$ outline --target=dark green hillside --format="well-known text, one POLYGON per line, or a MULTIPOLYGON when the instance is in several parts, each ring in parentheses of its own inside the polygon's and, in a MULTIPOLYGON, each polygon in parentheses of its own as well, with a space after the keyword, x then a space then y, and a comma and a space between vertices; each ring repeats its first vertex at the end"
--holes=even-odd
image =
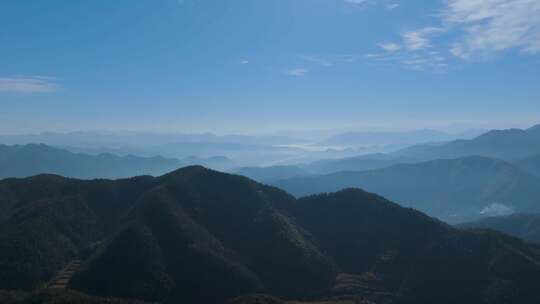
POLYGON ((189 303, 195 302, 216 303, 225 298, 260 289, 261 284, 257 276, 244 266, 235 260, 233 254, 223 247, 219 241, 189 217, 164 189, 159 189, 147 196, 132 216, 132 222, 113 239, 103 252, 90 261, 84 271, 74 278, 73 287, 83 289, 92 294, 113 295, 124 297, 133 296, 137 298, 170 302, 180 299, 189 303), (206 293, 205 289, 211 289, 212 293, 206 293))
POLYGON ((131 295, 146 299, 172 302, 180 299, 218 303, 226 298, 249 292, 263 290, 282 295, 302 295, 331 286, 335 276, 330 258, 324 256, 289 215, 287 210, 295 203, 295 199, 279 189, 263 186, 241 176, 229 175, 197 167, 188 167, 157 178, 139 177, 130 179, 81 181, 48 175, 43 175, 25 179, 9 179, 0 181, 1 205, 5 215, 1 223, 0 238, 5 239, 3 253, 0 257, 1 288, 35 288, 49 279, 71 259, 83 256, 93 248, 99 248, 72 283, 74 287, 97 294, 127 297, 131 295), (214 291, 209 294, 205 292, 208 288, 214 291))
POLYGON ((400 250, 401 254, 407 253, 413 255, 417 248, 418 244, 426 244, 446 233, 450 233, 452 229, 444 224, 415 210, 402 208, 376 195, 355 189, 347 189, 333 194, 325 194, 312 196, 299 199, 294 212, 299 223, 314 235, 324 250, 334 257, 342 271, 356 273, 370 271, 380 255, 393 250, 400 250))
POLYGON ((352 189, 339 192, 297 199, 277 188, 262 185, 241 176, 225 174, 199 167, 187 167, 156 178, 145 176, 128 179, 83 181, 48 175, 0 181, 0 205, 4 212, 0 224, 0 289, 11 289, 0 296, 14 303, 28 303, 79 301, 94 303, 108 297, 166 303, 222 303, 235 297, 238 303, 280 301, 267 296, 237 297, 255 293, 272 295, 293 303, 297 301, 311 303, 326 299, 339 303, 370 302, 379 303, 474 303, 497 304, 502 302, 536 304, 540 299, 535 291, 540 289, 540 249, 496 232, 460 231, 414 210, 403 208, 374 194, 352 189), (99 298, 88 297, 82 294, 43 291, 42 287, 67 264, 74 265, 72 261, 83 261, 68 282, 68 287, 99 298), (35 290, 32 294, 16 293, 17 289, 35 290))
POLYGON ((148 178, 142 177, 125 180, 110 181, 104 180, 82 181, 50 175, 42 175, 24 179, 8 179, 0 181, 0 208, 3 212, 3 216, 0 220, 0 253, 0 288, 20 288, 30 290, 49 280, 55 273, 73 258, 84 254, 97 242, 105 238, 119 226, 119 220, 132 205, 136 198, 151 182, 148 178))
POLYGON ((530 247, 518 240, 500 234, 485 232, 460 232, 419 212, 401 207, 375 195, 358 190, 351 189, 328 195, 319 195, 300 199, 295 209, 295 214, 300 224, 313 233, 323 250, 335 258, 340 271, 349 273, 372 272, 382 279, 388 289, 398 295, 397 303, 498 303, 501 297, 513 297, 512 303, 533 303, 540 300, 540 296, 536 291, 540 286, 540 267, 538 250, 530 247))
POLYGON ((294 203, 294 199, 280 190, 259 185, 243 177, 223 174, 198 167, 189 167, 158 178, 159 187, 144 195, 130 216, 132 222, 129 228, 113 239, 110 244, 75 280, 74 286, 90 292, 98 292, 104 295, 124 296, 134 292, 142 292, 141 298, 152 300, 182 299, 210 303, 218 303, 226 298, 251 291, 267 290, 284 295, 300 295, 331 286, 335 275, 329 260, 320 253, 283 209, 294 203), (150 238, 142 243, 155 244, 146 250, 146 256, 133 256, 139 260, 124 259, 110 260, 111 257, 122 257, 126 247, 134 248, 141 247, 124 244, 126 238, 139 241, 143 235, 150 238), (173 293, 164 298, 162 293, 152 292, 160 285, 156 277, 165 277, 171 281, 173 293), (160 273, 152 275, 137 270, 154 269, 160 273), (136 267, 150 262, 157 263, 155 267, 136 267), (136 286, 151 286, 149 292, 143 291, 136 286), (211 288, 211 294, 204 291, 211 288))
POLYGON ((100 298, 91 296, 78 292, 70 290, 47 290, 31 293, 8 291, 4 291, 0 290, 0 303, 5 304, 144 304, 146 303, 138 300, 130 299, 100 298))

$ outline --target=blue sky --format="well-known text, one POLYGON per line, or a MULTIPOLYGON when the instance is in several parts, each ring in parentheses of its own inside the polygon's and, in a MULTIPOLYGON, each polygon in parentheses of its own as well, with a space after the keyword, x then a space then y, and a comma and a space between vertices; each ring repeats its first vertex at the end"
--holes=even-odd
POLYGON ((521 127, 540 122, 540 0, 447 0, 443 1, 363 0, 100 0, 86 1, 58 0, 5 0, 0 3, 0 133, 88 130, 150 130, 155 131, 237 133, 267 133, 290 129, 400 129, 423 128, 453 129, 475 127, 521 127))

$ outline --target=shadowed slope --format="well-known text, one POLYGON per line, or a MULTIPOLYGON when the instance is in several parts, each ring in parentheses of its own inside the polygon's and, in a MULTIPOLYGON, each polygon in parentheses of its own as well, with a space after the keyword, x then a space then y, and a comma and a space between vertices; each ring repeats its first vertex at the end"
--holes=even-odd
POLYGON ((328 195, 319 195, 300 199, 295 209, 295 214, 300 224, 314 234, 322 249, 335 258, 340 271, 356 273, 363 272, 372 272, 385 283, 386 287, 398 296, 397 303, 496 303, 505 297, 512 298, 514 303, 533 303, 540 300, 540 296, 535 292, 540 286, 540 268, 538 251, 515 239, 494 233, 480 232, 461 232, 411 209, 405 209, 382 198, 359 190, 351 189, 328 195))

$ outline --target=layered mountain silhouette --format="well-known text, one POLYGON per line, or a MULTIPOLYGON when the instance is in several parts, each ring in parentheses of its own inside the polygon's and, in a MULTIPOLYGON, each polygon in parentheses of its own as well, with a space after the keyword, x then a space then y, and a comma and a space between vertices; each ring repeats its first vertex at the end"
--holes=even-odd
POLYGON ((412 163, 417 163, 430 160, 451 159, 473 156, 481 156, 509 161, 527 169, 536 174, 540 174, 539 164, 540 146, 540 124, 525 130, 516 129, 500 130, 493 130, 471 139, 462 139, 450 141, 434 141, 429 143, 414 145, 391 153, 378 153, 335 159, 328 159, 297 165, 302 169, 313 174, 326 174, 344 171, 363 171, 384 168, 397 164, 412 163))
POLYGON ((476 155, 497 158, 507 160, 515 160, 532 156, 540 153, 540 124, 524 130, 519 129, 493 130, 483 134, 470 140, 457 140, 446 143, 416 145, 394 153, 395 156, 410 157, 427 160, 431 159, 454 158, 476 155))
POLYGON ((110 153, 90 154, 76 153, 63 149, 41 144, 34 144, 9 146, 0 144, 0 178, 17 177, 26 177, 44 173, 84 179, 101 178, 123 178, 140 175, 161 175, 180 167, 192 165, 202 165, 214 168, 233 167, 233 163, 229 158, 219 156, 204 158, 192 156, 180 160, 173 158, 167 158, 159 156, 149 157, 141 157, 132 155, 120 156, 110 153))
POLYGON ((295 178, 278 181, 273 184, 297 196, 336 191, 350 187, 358 187, 380 194, 405 206, 413 207, 450 222, 461 221, 489 214, 489 207, 494 204, 505 206, 512 212, 520 212, 540 211, 538 200, 540 196, 539 179, 507 162, 489 158, 475 156, 448 160, 437 160, 413 164, 401 164, 381 169, 359 172, 341 172, 325 175, 295 178))
POLYGON ((262 182, 271 182, 279 180, 297 177, 301 177, 310 175, 312 174, 298 166, 290 165, 292 166, 280 166, 258 167, 244 167, 234 171, 234 173, 245 176, 257 181, 262 182))
POLYGON ((363 171, 383 168, 398 164, 409 163, 415 163, 420 161, 419 159, 410 157, 402 157, 400 156, 396 157, 388 154, 379 153, 375 154, 370 154, 345 158, 321 160, 306 164, 299 165, 303 170, 314 174, 326 174, 345 171, 363 171))
POLYGON ((347 171, 364 171, 383 168, 398 164, 407 163, 413 163, 420 162, 416 159, 401 157, 396 157, 381 153, 369 154, 358 156, 334 159, 325 159, 312 162, 293 165, 281 165, 262 167, 244 167, 233 171, 234 173, 246 176, 260 182, 270 183, 285 179, 340 172, 347 171))
POLYGON ((540 177, 540 153, 538 153, 538 154, 524 158, 514 162, 516 165, 526 171, 530 172, 530 173, 536 175, 534 176, 540 177))
MULTIPOLYGON (((151 302, 176 303, 218 303, 247 294, 264 293, 287 300, 345 300, 383 303, 538 303, 540 296, 536 291, 540 286, 540 256, 537 248, 502 234, 491 232, 458 230, 414 210, 403 208, 377 195, 354 189, 297 199, 276 188, 262 185, 241 176, 225 174, 199 167, 187 167, 156 178, 147 176, 116 180, 76 180, 53 175, 43 175, 22 179, 0 180, 0 289, 38 289, 73 258, 83 260, 81 270, 73 276, 68 287, 98 297, 134 298, 151 302)), ((237 303, 256 303, 257 299, 276 302, 278 298, 255 296, 233 300, 237 303)))
POLYGON ((529 242, 540 243, 540 214, 514 214, 506 216, 492 217, 487 218, 472 222, 464 223, 459 225, 460 228, 474 228, 491 229, 503 232, 509 235, 521 238, 529 242))
POLYGON ((41 144, 29 144, 12 146, 0 145, 0 178, 15 177, 25 177, 43 173, 56 174, 64 176, 80 178, 86 179, 91 178, 117 178, 148 174, 156 175, 160 175, 170 171, 183 165, 183 162, 175 159, 156 157, 118 156, 113 154, 107 153, 96 155, 91 155, 79 153, 73 153, 66 150, 53 147, 41 144))
POLYGON ((410 145, 420 143, 443 141, 454 139, 457 138, 450 134, 434 130, 425 129, 420 130, 401 132, 396 131, 378 132, 349 132, 337 134, 330 137, 323 141, 323 143, 328 145, 349 146, 367 146, 374 145, 378 146, 393 145, 410 145))

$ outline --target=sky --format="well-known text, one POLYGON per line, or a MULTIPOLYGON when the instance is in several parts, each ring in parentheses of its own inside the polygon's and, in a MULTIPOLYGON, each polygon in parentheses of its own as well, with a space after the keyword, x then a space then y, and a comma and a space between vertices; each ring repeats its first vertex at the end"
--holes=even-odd
POLYGON ((223 0, 102 0, 84 1, 62 0, 0 0, 0 134, 33 133, 47 131, 116 130, 261 134, 290 130, 335 129, 373 130, 428 128, 445 129, 526 127, 540 122, 540 0, 532 0, 223 0))

